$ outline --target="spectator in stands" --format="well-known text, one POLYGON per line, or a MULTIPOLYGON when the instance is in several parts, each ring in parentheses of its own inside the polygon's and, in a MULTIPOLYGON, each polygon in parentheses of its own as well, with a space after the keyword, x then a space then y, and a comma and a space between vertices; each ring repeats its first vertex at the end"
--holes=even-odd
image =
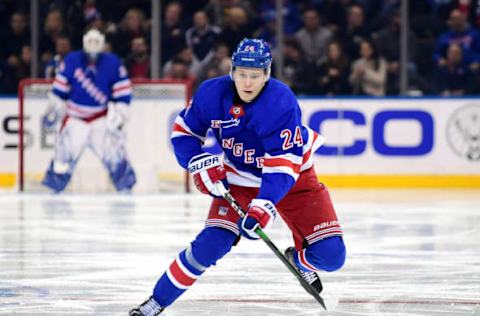
POLYGON ((204 80, 211 78, 219 76, 228 74, 230 69, 230 57, 231 53, 227 44, 221 42, 216 44, 215 43, 213 56, 207 63, 203 65, 198 78, 200 84, 204 80))
POLYGON ((1 29, 0 38, 1 42, 0 49, 0 58, 3 59, 20 58, 21 50, 24 45, 28 45, 30 40, 30 35, 25 15, 19 12, 17 12, 11 15, 10 20, 9 27, 5 31, 1 29))
POLYGON ((96 4, 94 1, 87 1, 84 6, 84 17, 85 27, 82 29, 90 29, 94 28, 100 30, 104 30, 104 23, 102 19, 102 16, 99 10, 97 9, 96 4))
POLYGON ((283 48, 284 58, 284 62, 282 74, 284 83, 286 83, 297 94, 307 94, 312 92, 312 90, 314 79, 313 73, 314 69, 314 65, 305 55, 298 40, 295 38, 285 38, 283 48))
POLYGON ((434 55, 434 60, 437 66, 443 66, 447 64, 446 56, 447 50, 452 43, 456 43, 461 46, 463 53, 463 59, 469 66, 472 70, 476 70, 478 67, 480 59, 480 35, 477 30, 469 26, 465 16, 458 8, 451 11, 448 22, 450 29, 440 35, 437 41, 436 48, 434 55))
POLYGON ((194 55, 192 51, 188 46, 184 46, 177 54, 174 58, 166 63, 163 70, 164 75, 167 76, 171 73, 171 68, 175 61, 181 61, 187 68, 189 73, 192 77, 197 78, 200 76, 202 65, 194 55))
POLYGON ((219 26, 223 30, 225 26, 228 22, 229 14, 230 9, 237 7, 241 7, 246 13, 250 20, 255 21, 258 19, 258 10, 253 6, 254 1, 236 0, 209 0, 207 4, 204 6, 204 10, 210 18, 211 24, 219 26))
MULTIPOLYGON (((400 12, 397 10, 391 13, 390 23, 384 28, 375 33, 371 34, 376 47, 378 48, 379 54, 385 58, 387 62, 387 84, 386 93, 389 95, 395 95, 399 93, 400 77, 400 54, 401 50, 400 43, 400 27, 401 19, 400 12)), ((415 49, 416 38, 413 32, 409 31, 408 37, 409 59, 411 61, 415 59, 416 52, 415 49)), ((415 64, 409 61, 408 68, 409 81, 414 86, 419 80, 419 76, 416 70, 415 64)))
POLYGON ((57 38, 55 42, 55 56, 51 60, 46 63, 44 71, 44 77, 48 79, 54 79, 58 68, 60 64, 63 60, 66 54, 72 50, 72 46, 69 37, 62 35, 57 38))
POLYGON ((148 78, 150 75, 150 59, 148 45, 146 40, 143 36, 139 36, 131 39, 131 52, 127 57, 125 61, 125 65, 127 69, 130 79, 141 78, 148 78))
POLYGON ((9 65, 2 59, 0 59, 0 94, 10 94, 15 93, 17 88, 15 85, 14 81, 9 65))
POLYGON ((10 17, 9 28, 3 32, 6 32, 0 36, 1 45, 0 46, 0 82, 2 85, 1 91, 5 93, 16 93, 17 86, 19 78, 18 76, 26 72, 25 71, 22 66, 22 51, 24 47, 29 45, 29 33, 25 16, 23 13, 17 12, 10 17))
POLYGON ((186 45, 192 49, 193 53, 200 62, 204 60, 209 55, 213 55, 213 49, 214 45, 218 38, 221 32, 219 27, 210 25, 209 19, 204 10, 200 10, 194 14, 193 19, 193 26, 186 31, 186 45))
POLYGON ((385 96, 386 85, 387 64, 385 59, 379 55, 372 41, 368 40, 363 40, 360 44, 360 58, 353 63, 352 69, 349 80, 352 85, 354 94, 358 95, 385 96))
MULTIPOLYGON (((10 72, 12 75, 15 90, 20 80, 30 77, 31 61, 31 51, 30 46, 24 45, 21 49, 21 53, 19 59, 15 61, 15 63, 9 65, 10 67, 10 72)), ((11 91, 14 92, 16 91, 11 91)))
MULTIPOLYGON (((82 38, 84 33, 91 28, 95 28, 99 30, 106 31, 106 26, 99 9, 96 5, 100 5, 94 0, 85 0, 83 1, 69 1, 69 6, 65 9, 66 15, 65 33, 69 36, 73 48, 77 48, 82 47, 82 38)), ((108 1, 102 1, 101 4, 106 6, 108 1)), ((109 9, 112 10, 111 6, 109 9)))
POLYGON ((182 19, 182 12, 183 6, 178 2, 169 2, 166 7, 162 27, 162 57, 162 64, 163 64, 172 59, 185 45, 185 32, 186 28, 182 19))
POLYGON ((436 90, 437 93, 443 96, 460 96, 464 95, 470 91, 473 78, 471 71, 464 61, 462 48, 461 48, 460 44, 452 43, 447 50, 447 55, 444 63, 438 65, 435 76, 436 90))
POLYGON ((247 13, 247 11, 241 6, 233 6, 227 10, 226 14, 225 23, 221 37, 221 41, 227 43, 231 52, 236 48, 236 46, 243 38, 252 36, 254 29, 254 25, 247 13))
POLYGON ((469 22, 472 26, 476 28, 480 28, 480 2, 478 1, 465 0, 463 1, 457 1, 457 5, 459 10, 467 16, 468 16, 469 22))
MULTIPOLYGON (((283 2, 282 15, 283 13, 284 25, 283 30, 285 35, 292 35, 301 28, 302 23, 301 20, 301 15, 298 9, 297 5, 297 1, 284 0, 283 2)), ((264 14, 276 14, 277 9, 276 6, 276 0, 261 0, 258 5, 258 10, 264 14)))
POLYGON ((303 14, 303 19, 304 27, 294 34, 297 40, 298 40, 307 58, 313 63, 325 58, 327 44, 333 39, 333 33, 326 27, 322 26, 320 17, 317 11, 313 9, 307 9, 303 14))
POLYGON ((196 81, 196 77, 192 75, 190 71, 189 70, 189 66, 182 60, 178 58, 174 58, 174 59, 170 61, 170 66, 165 76, 164 75, 164 79, 175 80, 184 80, 189 81, 193 85, 196 81))
POLYGON ((317 76, 317 87, 315 91, 327 96, 346 95, 351 93, 351 87, 349 82, 350 66, 349 60, 346 56, 340 43, 335 41, 328 44, 327 49, 327 57, 318 63, 316 72, 317 76))
POLYGON ((46 63, 54 57, 55 51, 55 43, 57 39, 61 36, 65 34, 64 20, 62 13, 59 9, 54 8, 48 12, 44 25, 43 33, 40 40, 40 54, 41 62, 46 63))
POLYGON ((125 43, 131 43, 134 38, 142 37, 145 38, 148 36, 147 28, 147 23, 145 19, 144 14, 141 10, 137 9, 129 9, 120 23, 117 31, 112 34, 108 35, 108 41, 112 43, 112 48, 114 52, 122 58, 126 58, 130 50, 130 46, 125 43))
POLYGON ((276 37, 277 39, 276 32, 276 14, 273 12, 269 12, 268 14, 264 14, 262 17, 262 25, 256 30, 255 31, 253 35, 254 38, 261 38, 263 39, 269 43, 272 50, 275 50, 276 46, 276 37))
POLYGON ((359 49, 360 43, 364 40, 369 38, 369 34, 364 20, 364 13, 362 7, 357 5, 353 5, 348 8, 347 15, 347 23, 344 29, 340 30, 339 38, 344 45, 344 49, 347 55, 350 60, 356 60, 359 56, 359 49))
POLYGON ((344 29, 347 24, 348 8, 353 5, 355 0, 325 0, 322 6, 322 12, 325 19, 325 23, 330 30, 336 35, 334 36, 340 36, 344 31, 344 29))

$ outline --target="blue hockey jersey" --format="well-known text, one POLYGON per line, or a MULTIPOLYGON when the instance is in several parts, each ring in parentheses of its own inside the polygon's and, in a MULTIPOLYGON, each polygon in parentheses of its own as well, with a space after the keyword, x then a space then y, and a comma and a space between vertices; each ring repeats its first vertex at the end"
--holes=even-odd
POLYGON ((200 86, 190 105, 177 116, 172 133, 172 142, 177 159, 182 167, 187 168, 190 158, 203 152, 201 145, 205 140, 208 129, 212 129, 216 139, 224 151, 224 165, 227 172, 227 179, 229 183, 241 186, 260 188, 257 198, 266 199, 276 203, 291 189, 301 172, 313 166, 313 153, 323 144, 324 138, 301 124, 301 112, 295 96, 288 86, 273 78, 268 81, 260 94, 251 102, 246 104, 242 102, 236 93, 234 84, 228 75, 206 81, 200 86))
POLYGON ((130 103, 132 92, 132 87, 125 68, 121 63, 118 57, 110 53, 100 53, 95 63, 89 63, 86 53, 80 50, 67 54, 59 67, 59 70, 55 77, 52 92, 61 98, 67 101, 67 115, 87 120, 101 116, 106 114, 108 102, 122 102, 128 104, 130 103))

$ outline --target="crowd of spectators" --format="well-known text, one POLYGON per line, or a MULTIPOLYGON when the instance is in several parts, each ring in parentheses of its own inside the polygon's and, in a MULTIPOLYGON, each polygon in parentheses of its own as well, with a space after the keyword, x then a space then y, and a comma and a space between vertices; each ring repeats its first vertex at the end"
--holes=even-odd
MULTIPOLYGON (((299 95, 364 95, 379 96, 399 94, 400 71, 400 0, 283 0, 284 30, 282 79, 299 95)), ((161 77, 190 80, 197 85, 208 78, 229 73, 229 55, 243 37, 261 37, 270 42, 275 60, 279 53, 275 27, 276 15, 276 0, 170 0, 163 0, 161 16, 161 77)), ((455 95, 478 94, 480 90, 480 20, 480 2, 471 0, 409 0, 410 29, 408 33, 409 55, 407 70, 410 93, 429 95, 455 95)), ((77 0, 73 1, 51 0, 40 0, 39 59, 41 67, 41 77, 52 78, 59 63, 69 51, 81 48, 81 36, 86 29, 96 27, 106 34, 108 50, 116 53, 124 62, 132 78, 150 78, 150 56, 151 0, 77 0)), ((19 80, 30 76, 31 63, 29 1, 2 0, 0 4, 0 93, 15 94, 19 80)))

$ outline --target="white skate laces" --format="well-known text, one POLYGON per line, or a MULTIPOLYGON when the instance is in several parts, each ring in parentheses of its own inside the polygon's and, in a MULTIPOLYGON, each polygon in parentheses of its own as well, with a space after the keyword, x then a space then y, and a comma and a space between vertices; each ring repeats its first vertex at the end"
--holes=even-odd
POLYGON ((313 284, 315 281, 319 280, 319 279, 316 273, 311 271, 304 271, 300 269, 298 269, 302 276, 309 284, 313 284))
POLYGON ((142 304, 139 308, 143 315, 148 316, 155 316, 161 313, 163 309, 163 307, 158 304, 153 297, 150 297, 147 301, 142 304))

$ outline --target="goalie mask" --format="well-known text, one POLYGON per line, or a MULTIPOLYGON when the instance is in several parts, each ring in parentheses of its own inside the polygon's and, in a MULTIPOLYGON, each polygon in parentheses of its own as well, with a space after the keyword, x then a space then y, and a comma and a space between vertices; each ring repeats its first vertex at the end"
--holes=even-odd
POLYGON ((266 81, 268 81, 270 77, 271 69, 272 57, 269 44, 262 39, 252 39, 244 38, 238 45, 236 51, 232 54, 231 63, 232 61, 230 75, 233 81, 233 72, 237 66, 238 67, 259 68, 264 69, 266 76, 266 81))
POLYGON ((88 54, 90 58, 95 59, 96 59, 97 55, 103 51, 105 42, 105 37, 99 30, 95 29, 92 29, 83 35, 83 50, 88 54))

